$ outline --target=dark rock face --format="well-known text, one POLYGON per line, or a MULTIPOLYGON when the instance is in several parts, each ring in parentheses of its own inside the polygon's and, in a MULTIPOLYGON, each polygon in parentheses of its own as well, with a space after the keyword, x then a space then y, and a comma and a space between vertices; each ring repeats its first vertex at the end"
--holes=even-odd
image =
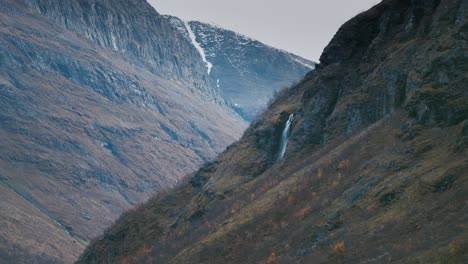
POLYGON ((267 111, 254 120, 241 139, 229 148, 212 163, 204 167, 186 183, 124 216, 100 238, 93 241, 80 258, 79 263, 115 262, 124 259, 131 262, 192 263, 369 263, 373 262, 424 263, 439 262, 466 263, 466 194, 468 190, 468 164, 466 160, 467 103, 467 47, 468 2, 447 0, 433 1, 386 0, 343 25, 324 52, 319 65, 294 87, 285 91, 272 103, 267 111), (272 162, 286 117, 295 113, 286 159, 278 162, 272 162), (112 240, 116 234, 123 236, 118 240, 112 240), (143 235, 155 229, 154 235, 143 235))
POLYGON ((211 68, 209 77, 220 89, 223 96, 233 108, 247 120, 251 120, 262 110, 266 108, 268 101, 274 93, 284 87, 288 87, 301 78, 315 67, 315 63, 290 53, 273 48, 260 42, 234 32, 216 26, 195 21, 188 22, 189 28, 179 19, 175 17, 168 17, 171 21, 172 25, 189 39, 188 29, 192 30, 196 41, 202 49, 211 68))
POLYGON ((322 54, 320 68, 322 74, 308 76, 305 81, 314 84, 312 89, 307 90, 304 94, 304 105, 299 111, 304 113, 305 118, 295 133, 298 144, 317 144, 337 138, 347 137, 355 131, 371 124, 405 105, 410 115, 422 124, 431 125, 443 123, 447 125, 457 124, 465 119, 468 114, 465 85, 459 81, 453 83, 449 90, 446 86, 450 80, 464 80, 466 59, 462 53, 466 46, 466 42, 456 38, 464 23, 456 19, 458 10, 464 10, 463 3, 457 3, 458 7, 443 12, 438 10, 440 1, 422 1, 410 5, 405 1, 383 1, 382 3, 344 24, 322 54), (428 38, 432 41, 420 42, 428 38), (449 48, 453 44, 457 48, 449 48), (433 16, 438 11, 437 17, 433 16))

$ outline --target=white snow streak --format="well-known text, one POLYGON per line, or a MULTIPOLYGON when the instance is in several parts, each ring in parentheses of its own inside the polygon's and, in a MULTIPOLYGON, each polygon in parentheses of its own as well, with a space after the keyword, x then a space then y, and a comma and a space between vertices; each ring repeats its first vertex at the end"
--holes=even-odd
POLYGON ((192 43, 196 49, 197 49, 201 56, 204 62, 206 63, 207 69, 209 75, 213 66, 212 63, 208 62, 206 58, 205 52, 204 50, 196 40, 195 34, 193 32, 191 28, 189 23, 186 21, 183 22, 187 30, 192 43))
POLYGON ((111 35, 112 45, 114 50, 116 51, 118 50, 117 41, 116 43, 116 38, 112 33, 111 35))
POLYGON ((315 70, 315 65, 314 65, 307 63, 304 62, 296 58, 291 57, 293 60, 302 65, 308 68, 313 70, 314 68, 315 70))

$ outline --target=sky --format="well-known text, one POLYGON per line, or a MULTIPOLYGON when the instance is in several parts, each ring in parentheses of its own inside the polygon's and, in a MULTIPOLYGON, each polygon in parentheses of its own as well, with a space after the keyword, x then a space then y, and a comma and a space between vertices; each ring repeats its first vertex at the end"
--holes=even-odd
POLYGON ((256 39, 268 45, 294 53, 308 59, 318 62, 320 55, 325 47, 342 24, 351 18, 377 4, 380 0, 147 0, 159 13, 174 15, 186 20, 195 20, 212 23, 256 39))

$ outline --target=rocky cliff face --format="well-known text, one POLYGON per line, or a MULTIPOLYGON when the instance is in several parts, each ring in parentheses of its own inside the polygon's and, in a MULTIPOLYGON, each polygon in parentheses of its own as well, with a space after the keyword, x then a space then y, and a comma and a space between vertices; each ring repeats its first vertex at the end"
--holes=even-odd
POLYGON ((342 26, 322 55, 320 64, 297 85, 282 93, 266 112, 253 122, 240 141, 232 145, 214 161, 205 164, 189 181, 124 215, 101 237, 90 244, 78 263, 93 263, 123 261, 149 263, 371 263, 391 262, 400 263, 464 263, 467 259, 466 200, 468 173, 466 156, 468 121, 468 67, 467 51, 468 1, 436 0, 386 0, 369 10, 357 16, 342 26), (290 114, 295 114, 285 160, 277 161, 281 134, 290 114))
POLYGON ((125 210, 151 196, 154 191, 171 186, 204 162, 214 157, 240 136, 246 124, 224 101, 215 85, 211 83, 202 60, 194 46, 144 1, 28 1, 4 0, 0 6, 0 183, 1 192, 0 263, 70 263, 76 259, 88 240, 98 235, 125 210))
POLYGON ((214 91, 210 89, 212 85, 197 51, 181 34, 173 29, 168 19, 160 15, 144 0, 122 0, 112 1, 94 0, 78 1, 68 0, 64 1, 44 0, 21 0, 45 16, 69 30, 77 33, 96 44, 102 47, 113 50, 128 57, 136 59, 136 63, 143 64, 153 73, 172 80, 183 81, 192 86, 198 86, 210 95, 214 91))
POLYGON ((212 25, 195 21, 185 22, 175 17, 167 16, 171 23, 177 29, 187 38, 199 45, 202 52, 210 69, 210 78, 220 89, 223 96, 233 108, 249 121, 253 119, 260 111, 265 109, 269 100, 274 92, 291 85, 302 78, 315 67, 315 63, 290 53, 273 48, 262 43, 237 33, 212 25))

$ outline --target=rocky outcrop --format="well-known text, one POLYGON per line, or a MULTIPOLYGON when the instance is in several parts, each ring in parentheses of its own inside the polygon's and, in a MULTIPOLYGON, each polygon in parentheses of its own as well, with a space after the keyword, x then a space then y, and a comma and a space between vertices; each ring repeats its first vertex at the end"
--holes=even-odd
POLYGON ((294 87, 285 91, 272 103, 267 111, 254 120, 241 139, 230 147, 212 163, 207 164, 187 182, 123 216, 101 237, 92 242, 81 257, 79 263, 113 262, 123 260, 134 262, 189 263, 366 263, 375 262, 422 263, 438 262, 463 263, 466 259, 466 198, 468 174, 465 138, 467 113, 466 36, 468 4, 461 0, 420 1, 386 0, 375 7, 353 18, 340 29, 322 55, 321 64, 294 87), (295 114, 285 159, 278 162, 273 157, 277 153, 282 130, 290 114, 295 114))
POLYGON ((55 22, 63 26, 68 30, 78 33, 85 38, 102 47, 109 49, 133 59, 133 63, 142 64, 152 72, 160 76, 174 80, 183 81, 192 86, 198 86, 214 97, 220 95, 215 92, 197 51, 179 32, 174 30, 167 18, 158 14, 146 1, 134 0, 128 1, 122 0, 114 1, 98 0, 76 1, 68 0, 64 1, 36 0, 20 0, 55 22))
POLYGON ((423 1, 410 5, 404 1, 383 1, 382 3, 344 24, 322 54, 320 66, 321 74, 311 75, 305 81, 315 83, 314 88, 306 91, 303 97, 304 105, 299 111, 305 116, 300 126, 296 127, 298 144, 318 144, 329 141, 337 137, 344 138, 392 113, 406 103, 412 116, 433 116, 429 119, 445 120, 451 124, 458 124, 466 115, 466 104, 458 100, 457 107, 451 107, 454 101, 464 96, 464 85, 457 81, 451 89, 439 89, 446 87, 449 79, 453 80, 463 78, 463 69, 455 66, 461 64, 461 51, 465 45, 462 40, 457 38, 463 24, 456 13, 462 6, 445 11, 440 11, 440 1, 423 1), (430 92, 438 99, 431 106, 430 92), (449 22, 444 20, 449 18, 459 22, 449 22), (439 113, 422 113, 418 111, 437 112, 439 113), (449 48, 449 44, 460 48, 449 48), (448 28, 446 33, 442 28, 448 28))

